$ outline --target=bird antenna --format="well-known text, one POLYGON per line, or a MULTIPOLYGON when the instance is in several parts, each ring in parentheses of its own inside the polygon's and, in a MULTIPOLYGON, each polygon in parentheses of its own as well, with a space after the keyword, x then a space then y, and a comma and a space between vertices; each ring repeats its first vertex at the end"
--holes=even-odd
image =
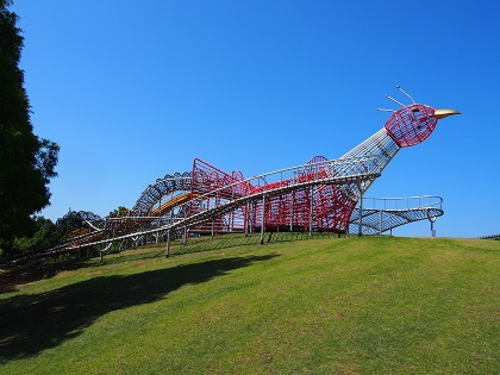
POLYGON ((413 104, 417 104, 416 103, 413 97, 409 94, 399 85, 396 86, 396 87, 399 91, 410 99, 413 103, 413 104))
POLYGON ((398 104, 402 107, 404 107, 406 106, 402 103, 398 101, 392 97, 388 95, 385 95, 386 98, 389 99, 398 104))

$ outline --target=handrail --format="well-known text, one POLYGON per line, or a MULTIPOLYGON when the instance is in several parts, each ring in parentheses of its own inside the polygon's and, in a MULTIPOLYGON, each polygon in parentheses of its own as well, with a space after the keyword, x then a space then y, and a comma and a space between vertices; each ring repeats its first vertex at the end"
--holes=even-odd
MULTIPOLYGON (((116 241, 142 235, 155 233, 168 230, 176 229, 183 226, 189 226, 197 224, 207 219, 209 213, 221 213, 219 211, 225 208, 232 208, 235 203, 239 203, 256 199, 260 199, 263 195, 276 193, 278 191, 285 192, 293 189, 294 186, 306 187, 321 183, 347 184, 359 180, 365 180, 379 176, 378 174, 365 174, 363 175, 357 175, 337 177, 331 177, 327 179, 312 180, 300 183, 296 185, 289 185, 285 187, 281 187, 268 191, 261 191, 254 194, 238 198, 214 208, 211 208, 170 224, 151 229, 144 230, 115 237, 73 246, 67 249, 70 250, 116 241)), ((182 205, 177 206, 181 207, 182 205)))
POLYGON ((415 195, 417 196, 401 197, 363 197, 363 209, 382 210, 392 209, 393 210, 402 210, 432 208, 437 208, 442 210, 443 198, 435 195, 415 195), (368 205, 371 201, 373 208, 368 205), (407 202, 405 204, 401 202, 407 202))
MULTIPOLYGON (((239 185, 248 187, 251 186, 250 182, 254 181, 258 181, 260 187, 260 182, 262 179, 264 186, 271 183, 264 178, 274 175, 280 175, 282 182, 283 180, 283 174, 287 172, 297 171, 301 171, 301 172, 310 170, 314 173, 318 174, 319 171, 314 168, 320 166, 332 167, 337 165, 344 166, 352 166, 358 163, 377 159, 374 157, 347 157, 345 158, 333 159, 312 163, 303 164, 295 166, 277 170, 254 176, 238 181, 232 183, 210 191, 206 193, 202 194, 195 198, 177 206, 179 208, 191 205, 195 202, 199 201, 200 202, 217 194, 233 188, 239 185)), ((297 179, 291 186, 295 185, 298 181, 297 176, 292 176, 291 180, 297 179)))

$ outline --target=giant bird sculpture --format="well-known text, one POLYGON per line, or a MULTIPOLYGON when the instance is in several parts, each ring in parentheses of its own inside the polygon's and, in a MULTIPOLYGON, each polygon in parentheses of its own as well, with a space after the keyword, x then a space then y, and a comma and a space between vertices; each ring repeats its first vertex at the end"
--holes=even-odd
POLYGON ((57 247, 36 256, 55 255, 76 249, 130 239, 136 240, 150 234, 158 236, 167 233, 167 242, 172 231, 195 232, 247 232, 260 231, 262 235, 265 230, 314 231, 347 232, 356 206, 365 192, 401 148, 411 147, 425 141, 434 131, 439 120, 461 112, 450 109, 435 109, 430 106, 416 103, 413 97, 397 86, 401 93, 411 100, 411 104, 407 105, 387 95, 386 97, 401 106, 396 110, 379 109, 392 113, 381 129, 338 159, 330 160, 323 157, 316 157, 306 164, 244 179, 240 172, 226 173, 196 158, 191 172, 167 176, 145 190, 131 212, 130 217, 110 218, 104 221, 105 225, 88 234, 80 235, 57 247), (183 195, 170 195, 181 190, 183 195), (172 215, 173 210, 183 215, 172 215))

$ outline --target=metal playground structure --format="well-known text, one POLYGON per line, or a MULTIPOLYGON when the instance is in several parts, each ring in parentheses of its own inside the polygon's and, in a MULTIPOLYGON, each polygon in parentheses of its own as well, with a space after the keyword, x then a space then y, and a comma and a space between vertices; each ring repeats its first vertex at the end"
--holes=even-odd
POLYGON ((450 109, 438 110, 426 105, 418 104, 401 87, 396 87, 412 102, 408 106, 389 96, 385 96, 400 106, 396 109, 378 109, 392 113, 383 127, 358 145, 337 159, 316 156, 304 164, 245 178, 239 170, 227 173, 196 157, 191 171, 165 176, 146 188, 130 211, 118 216, 99 220, 87 221, 87 228, 60 245, 36 256, 55 255, 83 248, 96 247, 106 250, 113 243, 118 243, 128 240, 165 241, 168 256, 171 239, 181 237, 186 241, 192 236, 215 235, 227 233, 258 234, 263 244, 265 232, 319 232, 367 234, 381 234, 401 225, 420 220, 429 220, 434 235, 433 222, 443 214, 442 199, 436 196, 421 196, 405 198, 367 198, 363 195, 401 149, 419 144, 427 139, 435 129, 439 119, 460 113, 450 109))

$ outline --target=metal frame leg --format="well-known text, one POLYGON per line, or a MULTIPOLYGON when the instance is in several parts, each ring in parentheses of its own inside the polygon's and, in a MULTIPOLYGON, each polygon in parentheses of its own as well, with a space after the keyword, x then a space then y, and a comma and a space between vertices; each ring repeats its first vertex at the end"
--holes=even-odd
POLYGON ((165 253, 165 257, 167 257, 167 259, 170 255, 170 230, 167 230, 166 248, 165 253))
POLYGON ((266 196, 264 193, 262 200, 262 209, 261 224, 260 243, 262 246, 264 243, 264 237, 265 219, 265 208, 266 200, 266 196))

